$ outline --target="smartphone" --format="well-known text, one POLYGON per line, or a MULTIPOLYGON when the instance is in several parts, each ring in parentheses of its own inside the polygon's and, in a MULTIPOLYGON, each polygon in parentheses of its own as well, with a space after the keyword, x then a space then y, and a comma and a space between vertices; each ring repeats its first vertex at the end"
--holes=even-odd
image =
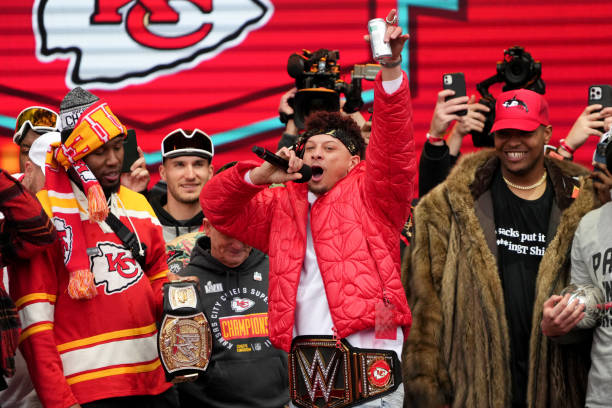
MULTIPOLYGON (((455 91, 455 95, 450 96, 445 99, 447 101, 454 98, 466 96, 466 88, 464 75, 461 71, 457 73, 448 73, 443 75, 443 89, 451 89, 455 91)), ((456 113, 457 115, 462 116, 467 115, 467 110, 463 110, 456 113)))
MULTIPOLYGON (((593 85, 589 87, 588 96, 588 105, 601 104, 604 108, 612 106, 612 86, 608 85, 593 85)), ((603 127, 596 129, 603 133, 604 131, 603 127)))
POLYGON ((135 161, 139 158, 139 154, 137 148, 136 134, 134 129, 128 129, 126 138, 124 140, 124 155, 122 171, 125 173, 130 172, 130 168, 135 161))
MULTIPOLYGON (((601 136, 600 140, 595 149, 593 157, 593 162, 603 163, 601 164, 607 165, 607 149, 610 142, 612 138, 612 130, 605 133, 601 136)), ((597 172, 598 170, 596 167, 595 169, 597 172)))

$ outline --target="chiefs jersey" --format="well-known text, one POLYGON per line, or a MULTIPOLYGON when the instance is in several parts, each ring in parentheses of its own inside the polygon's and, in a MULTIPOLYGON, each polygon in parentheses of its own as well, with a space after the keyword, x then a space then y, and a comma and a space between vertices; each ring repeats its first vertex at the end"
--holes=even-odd
MULTIPOLYGON (((22 324, 20 345, 39 396, 45 407, 65 407, 74 404, 121 396, 161 394, 171 386, 165 379, 158 356, 156 322, 161 313, 162 297, 161 286, 167 279, 167 267, 161 227, 151 207, 143 196, 121 186, 118 195, 118 206, 111 206, 111 210, 130 230, 134 230, 147 248, 145 265, 140 265, 106 223, 90 223, 81 199, 79 203, 82 231, 85 235, 87 255, 97 290, 97 296, 90 300, 76 300, 69 297, 67 291, 69 276, 64 264, 64 246, 71 247, 72 227, 56 223, 59 238, 54 245, 26 262, 20 262, 11 275, 11 295, 17 305, 22 324)), ((42 192, 38 197, 49 214, 52 200, 42 192)))

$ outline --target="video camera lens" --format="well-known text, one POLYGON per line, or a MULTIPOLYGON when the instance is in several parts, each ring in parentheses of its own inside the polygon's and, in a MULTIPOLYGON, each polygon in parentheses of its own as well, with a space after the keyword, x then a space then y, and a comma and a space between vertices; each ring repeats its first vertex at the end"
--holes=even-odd
POLYGON ((501 80, 505 83, 503 91, 523 88, 530 89, 539 93, 544 94, 544 84, 540 81, 541 73, 541 64, 533 59, 530 53, 526 52, 521 46, 514 46, 504 51, 504 61, 497 64, 497 70, 501 80))
POLYGON ((303 73, 305 68, 304 61, 304 57, 301 55, 295 53, 290 55, 287 65, 287 72, 291 77, 296 79, 301 77, 303 73))
POLYGON ((518 86, 524 83, 529 79, 531 71, 531 67, 528 61, 523 60, 523 58, 519 57, 513 57, 504 72, 505 76, 505 81, 508 85, 513 86, 518 86))

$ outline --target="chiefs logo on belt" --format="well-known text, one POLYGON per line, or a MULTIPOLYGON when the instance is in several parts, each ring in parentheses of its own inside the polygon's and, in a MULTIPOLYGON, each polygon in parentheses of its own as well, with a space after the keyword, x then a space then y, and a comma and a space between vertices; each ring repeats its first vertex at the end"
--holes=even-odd
POLYGON ((43 63, 68 57, 70 61, 66 76, 66 83, 69 88, 80 85, 105 89, 119 89, 131 84, 146 83, 164 74, 168 74, 191 68, 204 61, 212 58, 224 50, 239 45, 246 37, 248 33, 265 25, 273 14, 273 7, 269 0, 224 0, 215 2, 208 0, 85 0, 76 3, 72 0, 36 0, 34 7, 37 18, 32 19, 37 43, 37 56, 43 63), (66 10, 70 10, 70 15, 67 19, 66 10))
POLYGON ((138 263, 133 258, 131 252, 126 249, 122 246, 111 242, 101 242, 97 244, 97 252, 90 255, 90 266, 93 273, 96 286, 104 284, 106 293, 109 294, 121 292, 138 282, 144 274, 138 263))
POLYGON ((392 374, 391 369, 388 363, 383 359, 378 359, 369 366, 368 371, 368 382, 372 385, 380 388, 384 387, 388 384, 391 379, 392 374))

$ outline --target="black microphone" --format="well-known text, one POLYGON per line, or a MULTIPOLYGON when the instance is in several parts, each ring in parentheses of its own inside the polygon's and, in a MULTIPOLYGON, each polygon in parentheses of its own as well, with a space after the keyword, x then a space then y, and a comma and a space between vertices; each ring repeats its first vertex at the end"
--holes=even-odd
MULTIPOLYGON (((264 148, 257 146, 253 146, 252 151, 259 157, 277 167, 288 171, 289 165, 289 161, 279 156, 264 148)), ((297 183, 302 183, 306 182, 310 180, 312 176, 312 168, 304 163, 298 173, 302 174, 302 178, 293 181, 297 183)))

